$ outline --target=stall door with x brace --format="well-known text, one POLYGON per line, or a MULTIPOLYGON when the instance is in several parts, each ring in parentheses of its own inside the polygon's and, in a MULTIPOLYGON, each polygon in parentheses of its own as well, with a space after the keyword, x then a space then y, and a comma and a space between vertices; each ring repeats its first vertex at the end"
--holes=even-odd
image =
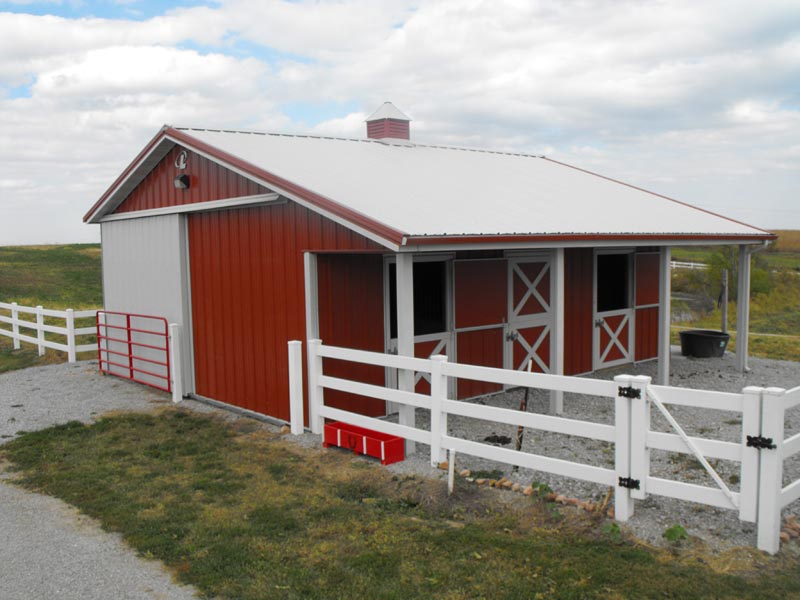
POLYGON ((508 283, 509 315, 506 336, 505 368, 520 370, 527 370, 528 362, 532 361, 532 371, 550 373, 553 319, 552 302, 553 293, 551 271, 552 259, 550 254, 526 257, 514 257, 508 259, 508 283))
POLYGON ((593 370, 601 369, 621 364, 632 362, 634 349, 634 320, 632 290, 632 265, 633 253, 624 251, 597 251, 595 255, 593 370))

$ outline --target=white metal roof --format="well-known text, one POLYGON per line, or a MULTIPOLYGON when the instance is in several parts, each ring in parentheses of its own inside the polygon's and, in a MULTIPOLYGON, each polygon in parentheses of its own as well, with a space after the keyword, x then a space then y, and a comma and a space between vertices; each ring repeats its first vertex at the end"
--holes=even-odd
POLYGON ((384 141, 192 129, 180 129, 185 134, 409 236, 578 235, 765 236, 764 231, 640 189, 537 156, 388 142, 384 141))
POLYGON ((387 101, 382 104, 371 116, 366 119, 366 122, 383 119, 395 119, 399 120, 410 121, 410 118, 403 113, 396 107, 392 103, 387 101))

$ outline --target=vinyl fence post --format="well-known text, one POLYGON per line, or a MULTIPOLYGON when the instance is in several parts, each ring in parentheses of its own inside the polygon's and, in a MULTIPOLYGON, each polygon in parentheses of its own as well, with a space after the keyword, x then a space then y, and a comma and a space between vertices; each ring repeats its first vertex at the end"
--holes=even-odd
POLYGON ((639 488, 630 489, 630 497, 636 499, 646 499, 646 484, 650 471, 650 451, 647 447, 646 440, 651 424, 651 403, 647 395, 647 389, 651 382, 651 376, 636 376, 631 378, 630 385, 634 392, 631 399, 631 417, 630 478, 639 481, 639 488))
POLYGON ((182 362, 181 358, 182 354, 181 349, 181 329, 179 324, 171 323, 169 325, 170 349, 170 375, 172 379, 172 402, 177 403, 181 402, 184 395, 183 389, 182 362))
POLYGON ((774 449, 764 448, 760 450, 760 479, 758 505, 757 544, 758 549, 774 554, 778 552, 780 545, 780 532, 782 501, 781 496, 782 491, 784 424, 784 400, 785 390, 781 388, 766 388, 762 395, 762 418, 761 437, 770 439, 774 449))
POLYGON ((45 333, 43 328, 44 322, 43 307, 37 304, 36 309, 37 335, 38 345, 38 355, 42 357, 45 353, 45 333))
POLYGON ((13 350, 20 350, 19 325, 18 321, 19 317, 19 313, 17 307, 18 306, 17 302, 11 302, 11 310, 13 341, 13 350))
POLYGON ((742 455, 740 477, 740 503, 739 520, 756 523, 759 488, 759 473, 760 453, 757 448, 747 446, 747 437, 761 434, 761 402, 763 387, 749 386, 742 390, 743 407, 742 416, 742 430, 741 435, 742 455))
POLYGON ((304 430, 303 399, 302 360, 302 342, 296 340, 288 341, 289 392, 290 408, 290 419, 291 433, 294 435, 301 435, 304 430))
POLYGON ((320 410, 324 403, 324 389, 319 383, 319 379, 322 374, 322 358, 318 354, 318 350, 322 343, 319 339, 308 340, 307 354, 308 360, 308 387, 310 423, 312 433, 319 435, 323 433, 324 423, 324 419, 320 414, 320 410))
POLYGON ((625 375, 615 376, 614 380, 618 387, 618 391, 615 400, 615 472, 618 479, 614 494, 615 502, 614 510, 616 521, 626 522, 634 514, 634 501, 630 495, 630 490, 619 485, 619 479, 630 478, 631 433, 631 400, 622 394, 622 390, 630 385, 632 377, 625 375))
POLYGON ((446 397, 447 389, 447 376, 442 373, 442 366, 447 360, 447 356, 437 355, 430 358, 431 372, 431 406, 430 410, 431 444, 430 462, 433 467, 445 460, 445 454, 441 444, 442 435, 446 433, 446 422, 443 411, 443 401, 446 397))
POLYGON ((76 362, 76 347, 75 330, 74 313, 73 309, 67 309, 66 312, 67 339, 68 353, 68 362, 72 363, 76 362))

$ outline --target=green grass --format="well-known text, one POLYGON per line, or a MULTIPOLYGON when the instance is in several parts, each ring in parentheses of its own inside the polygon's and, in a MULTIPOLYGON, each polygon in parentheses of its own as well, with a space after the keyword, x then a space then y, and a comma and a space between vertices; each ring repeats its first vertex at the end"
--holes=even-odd
POLYGON ((73 245, 0 247, 0 301, 17 303, 29 306, 42 305, 51 309, 80 308, 92 308, 102 305, 102 282, 99 244, 71 244, 73 245))
POLYGON ((160 559, 180 581, 195 585, 204 596, 246 600, 262 598, 564 598, 774 598, 800 595, 797 558, 789 551, 774 559, 753 551, 738 551, 717 557, 691 548, 691 540, 669 552, 633 545, 605 520, 591 519, 564 507, 560 515, 552 504, 459 481, 453 498, 445 495, 445 482, 402 476, 352 458, 350 452, 307 450, 288 444, 248 419, 229 424, 172 408, 157 414, 125 414, 104 418, 90 426, 74 423, 26 434, 0 449, 0 457, 10 461, 20 485, 61 498, 100 521, 106 530, 118 532, 143 556, 160 559), (500 500, 514 497, 518 504, 500 500))

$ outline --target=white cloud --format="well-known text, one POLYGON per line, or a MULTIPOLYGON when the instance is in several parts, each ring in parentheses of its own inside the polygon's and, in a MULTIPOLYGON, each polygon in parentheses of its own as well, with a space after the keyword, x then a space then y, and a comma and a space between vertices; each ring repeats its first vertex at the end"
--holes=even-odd
POLYGON ((406 0, 265 1, 223 0, 218 6, 179 8, 145 21, 48 17, 0 12, 0 206, 37 206, 46 201, 72 210, 62 221, 66 240, 85 234, 78 218, 163 123, 286 130, 309 129, 327 135, 363 136, 365 116, 388 99, 412 117, 412 137, 425 142, 539 152, 695 202, 724 203, 747 212, 755 194, 760 207, 773 211, 754 223, 770 226, 791 222, 800 229, 800 215, 788 190, 800 187, 800 5, 795 1, 714 1, 406 0), (293 122, 281 108, 292 103, 347 106, 343 114, 313 121, 293 122), (9 89, 29 86, 30 97, 10 97, 9 89))

